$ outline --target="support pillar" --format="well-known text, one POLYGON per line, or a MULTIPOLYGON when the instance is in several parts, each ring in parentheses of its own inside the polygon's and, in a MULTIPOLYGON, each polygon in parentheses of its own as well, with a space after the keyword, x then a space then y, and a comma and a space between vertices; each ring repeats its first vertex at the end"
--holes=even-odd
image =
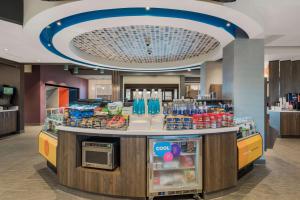
POLYGON ((265 105, 264 62, 264 42, 260 39, 236 39, 224 48, 223 53, 223 98, 233 100, 235 116, 240 117, 248 116, 253 118, 257 126, 257 130, 261 133, 264 139, 265 129, 265 105))

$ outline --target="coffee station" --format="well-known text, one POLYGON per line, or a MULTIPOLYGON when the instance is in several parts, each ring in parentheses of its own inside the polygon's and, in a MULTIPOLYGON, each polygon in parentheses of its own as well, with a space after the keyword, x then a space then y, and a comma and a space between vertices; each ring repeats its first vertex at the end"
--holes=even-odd
POLYGON ((0 85, 0 136, 6 135, 17 131, 17 120, 18 106, 15 106, 15 101, 16 89, 13 87, 6 85, 0 85))
POLYGON ((270 127, 276 132, 279 137, 300 137, 300 94, 296 93, 289 93, 284 97, 279 98, 279 100, 276 104, 276 106, 271 106, 271 109, 267 112, 270 116, 270 127))

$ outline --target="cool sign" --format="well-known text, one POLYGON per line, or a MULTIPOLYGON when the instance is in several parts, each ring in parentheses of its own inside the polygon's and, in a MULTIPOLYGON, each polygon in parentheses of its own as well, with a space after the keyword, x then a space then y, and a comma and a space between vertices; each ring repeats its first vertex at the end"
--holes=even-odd
POLYGON ((156 144, 155 142, 154 148, 154 152, 157 156, 162 157, 166 154, 166 153, 171 152, 171 143, 167 142, 157 142, 156 144))

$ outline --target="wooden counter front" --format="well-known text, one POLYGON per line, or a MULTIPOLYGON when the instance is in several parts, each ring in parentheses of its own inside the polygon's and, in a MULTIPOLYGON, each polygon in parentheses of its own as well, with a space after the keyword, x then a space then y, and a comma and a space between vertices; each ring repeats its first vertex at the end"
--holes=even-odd
POLYGON ((238 173, 237 164, 237 141, 235 132, 228 132, 228 133, 209 135, 204 136, 204 156, 203 154, 204 162, 204 193, 210 193, 215 192, 229 188, 237 185, 237 171, 238 173))
MULTIPOLYGON (((143 198, 147 197, 147 143, 148 137, 140 135, 135 136, 129 135, 122 135, 110 136, 120 138, 120 167, 113 171, 85 168, 81 166, 80 153, 81 155, 81 142, 89 137, 86 133, 82 133, 66 131, 59 131, 58 138, 58 147, 57 170, 59 181, 62 185, 89 192, 107 195, 127 197, 138 197, 143 198)), ((212 193, 232 187, 237 184, 237 154, 236 131, 226 131, 228 132, 210 133, 203 136, 203 193, 212 193)))
POLYGON ((6 135, 11 133, 15 133, 17 130, 17 117, 18 111, 16 110, 9 110, 7 111, 3 110, 5 111, 0 111, 0 138, 2 135, 6 135))
POLYGON ((102 170, 85 168, 81 167, 80 161, 76 160, 76 152, 81 154, 80 147, 81 143, 78 143, 76 137, 79 135, 71 132, 60 132, 58 139, 58 161, 57 170, 59 181, 61 184, 66 186, 84 191, 108 195, 128 197, 146 197, 146 188, 147 172, 146 168, 147 164, 147 152, 146 137, 137 136, 123 137, 120 138, 120 146, 121 162, 120 167, 113 171, 102 170))
POLYGON ((280 137, 300 137, 300 111, 269 111, 270 119, 270 126, 271 130, 275 131, 280 137))

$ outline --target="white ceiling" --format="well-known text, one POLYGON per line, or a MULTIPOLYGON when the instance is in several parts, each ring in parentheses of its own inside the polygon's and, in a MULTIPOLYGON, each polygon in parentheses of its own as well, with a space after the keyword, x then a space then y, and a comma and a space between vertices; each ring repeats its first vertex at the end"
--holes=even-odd
POLYGON ((24 63, 58 63, 67 62, 67 61, 56 56, 52 54, 42 47, 40 43, 24 32, 22 26, 12 23, 0 20, 0 57, 19 62, 24 63))
MULTIPOLYGON (((300 28, 299 24, 300 14, 300 0, 238 0, 234 3, 224 4, 224 5, 242 12, 260 23, 264 30, 264 34, 260 35, 261 38, 265 38, 266 51, 266 59, 279 59, 282 57, 287 58, 290 53, 292 58, 300 58, 300 28)), ((56 56, 49 52, 34 38, 29 34, 24 32, 22 26, 0 20, 0 57, 24 63, 61 63, 69 61, 56 56)))

